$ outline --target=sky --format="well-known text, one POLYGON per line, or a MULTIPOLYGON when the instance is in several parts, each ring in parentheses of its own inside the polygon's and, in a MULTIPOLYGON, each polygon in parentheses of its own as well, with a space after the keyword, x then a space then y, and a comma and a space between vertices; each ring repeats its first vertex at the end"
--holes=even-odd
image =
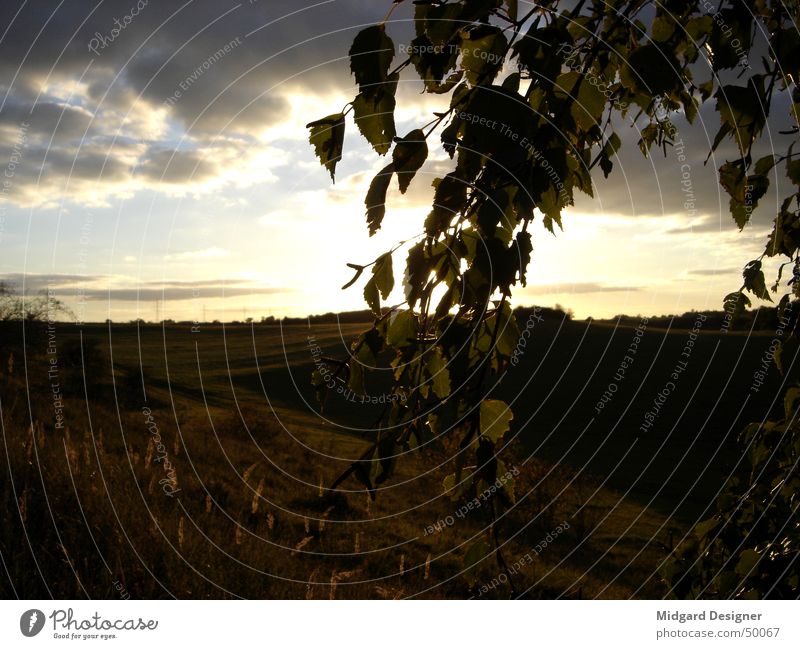
MULTIPOLYGON (((360 283, 345 291, 340 289, 352 276, 346 262, 364 263, 418 232, 433 200, 430 181, 452 169, 448 156, 436 145, 406 195, 390 189, 384 226, 374 238, 367 234, 363 201, 371 177, 386 164, 360 136, 350 118, 335 185, 313 156, 305 124, 340 110, 356 93, 346 54, 357 31, 384 18, 389 0, 245 0, 123 0, 88 2, 3 0, 0 44, 0 277, 29 296, 49 288, 82 321, 147 319, 218 320, 305 315, 365 308, 360 283)), ((610 178, 595 177, 595 199, 581 196, 563 215, 564 230, 553 237, 537 220, 532 231, 534 250, 527 287, 514 290, 515 305, 565 305, 578 317, 673 313, 720 307, 725 294, 740 287, 742 265, 759 255, 783 194, 775 181, 746 229, 740 233, 728 213, 728 198, 718 184, 716 168, 735 153, 725 144, 704 164, 720 120, 709 104, 691 127, 678 114, 675 121, 689 167, 682 166, 673 151, 644 158, 635 146, 642 123, 617 123, 623 146, 610 178), (697 212, 684 208, 687 170, 697 212)), ((421 94, 422 82, 406 70, 398 87, 397 131, 402 134, 430 120, 433 112, 447 106, 447 97, 421 94)), ((386 26, 397 47, 413 38, 410 2, 400 6, 386 26)), ((767 147, 788 123, 788 115, 769 124, 767 147)))

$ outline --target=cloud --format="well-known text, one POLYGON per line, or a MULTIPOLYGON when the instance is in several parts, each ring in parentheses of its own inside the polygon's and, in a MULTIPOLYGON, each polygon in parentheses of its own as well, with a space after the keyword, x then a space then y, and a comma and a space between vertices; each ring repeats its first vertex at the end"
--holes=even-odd
POLYGON ((705 276, 728 275, 742 272, 740 268, 722 268, 720 269, 697 269, 688 271, 688 275, 705 276))
POLYGON ((172 194, 202 194, 228 186, 239 188, 258 182, 274 182, 274 167, 285 164, 288 151, 281 153, 272 141, 291 132, 279 127, 294 119, 302 126, 290 134, 306 136, 303 124, 316 116, 292 110, 287 97, 299 95, 333 97, 353 90, 344 53, 359 27, 382 18, 385 9, 367 1, 333 2, 279 0, 245 4, 230 0, 151 0, 133 15, 134 2, 86 4, 9 0, 0 22, 0 97, 0 146, 12 148, 21 123, 28 123, 28 141, 8 200, 23 207, 56 208, 65 200, 88 206, 106 206, 116 197, 128 198, 147 189, 172 194), (95 52, 88 48, 94 38, 95 52))
POLYGON ((187 251, 166 255, 164 259, 171 260, 190 260, 205 259, 222 258, 230 256, 230 251, 214 246, 200 250, 192 251, 187 251))
POLYGON ((581 294, 598 293, 627 292, 640 291, 643 287, 631 286, 617 286, 591 282, 578 282, 574 283, 564 283, 533 285, 529 285, 523 292, 534 295, 549 294, 581 294))
POLYGON ((55 296, 64 299, 74 299, 79 298, 96 301, 108 300, 130 302, 163 300, 176 301, 207 299, 223 299, 262 295, 273 295, 291 292, 295 289, 285 287, 265 286, 251 280, 233 279, 213 279, 188 281, 178 280, 157 281, 153 280, 138 283, 130 278, 119 276, 62 274, 26 274, 17 273, 4 275, 0 279, 21 293, 32 296, 50 289, 55 296))

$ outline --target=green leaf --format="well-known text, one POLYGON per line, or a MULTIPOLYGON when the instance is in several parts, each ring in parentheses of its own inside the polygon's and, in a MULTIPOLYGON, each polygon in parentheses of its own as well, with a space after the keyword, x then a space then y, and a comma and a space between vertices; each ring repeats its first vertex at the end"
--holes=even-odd
POLYGON ((390 164, 379 172, 372 181, 368 190, 365 202, 367 210, 366 215, 370 236, 374 235, 381 226, 386 210, 386 194, 389 187, 392 175, 394 171, 394 164, 390 164))
POLYGON ((496 315, 492 317, 490 322, 492 333, 497 326, 496 343, 496 350, 498 354, 507 357, 511 357, 520 339, 520 332, 516 317, 514 316, 513 311, 508 303, 504 302, 501 308, 496 315))
POLYGON ((417 338, 417 322, 416 317, 411 310, 407 310, 398 312, 391 318, 387 333, 387 341, 389 345, 398 349, 410 346, 416 344, 417 338))
POLYGON ((471 32, 462 42, 462 57, 461 64, 468 82, 473 86, 492 82, 502 66, 508 41, 501 30, 495 27, 482 27, 471 32))
POLYGON ((393 158, 394 168, 397 174, 399 186, 401 193, 406 193, 411 181, 416 173, 424 163, 428 155, 428 149, 424 134, 421 129, 415 129, 398 141, 393 152, 393 158))
POLYGON ((399 75, 395 74, 389 81, 373 94, 360 93, 353 102, 354 116, 355 121, 361 133, 380 155, 385 155, 389 150, 396 133, 394 114, 396 104, 395 93, 399 75))
POLYGON ((513 413, 508 405, 504 402, 500 400, 482 400, 480 407, 480 433, 495 444, 509 429, 510 423, 513 419, 513 413))
POLYGON ((553 223, 555 222, 562 230, 563 228, 561 220, 561 207, 559 195, 555 188, 552 186, 542 193, 537 206, 544 214, 544 226, 552 233, 554 233, 553 223))
POLYGON ((425 355, 425 365, 427 373, 430 377, 432 389, 435 395, 441 399, 448 397, 451 391, 449 369, 448 371, 447 361, 442 354, 440 347, 436 346, 429 352, 425 355))
POLYGON ((394 278, 392 264, 392 258, 391 253, 386 253, 377 259, 373 268, 373 277, 376 286, 382 298, 386 301, 394 286, 394 278))
POLYGON ((381 310, 379 292, 375 278, 373 275, 367 282, 364 289, 364 297, 366 302, 374 314, 379 316, 381 314, 381 310))
POLYGON ((360 92, 372 95, 380 85, 387 80, 387 74, 395 53, 393 41, 387 34, 383 25, 375 25, 364 29, 357 34, 349 51, 351 70, 359 87, 360 92))
POLYGON ((337 163, 342 159, 342 155, 345 130, 345 119, 341 112, 310 123, 306 127, 310 129, 309 141, 321 163, 329 172, 335 182, 335 171, 337 163))
POLYGON ((651 33, 652 39, 657 42, 664 42, 670 39, 675 31, 675 22, 670 18, 664 15, 663 15, 656 18, 652 24, 651 33))
POLYGON ((604 111, 606 99, 605 95, 596 86, 592 84, 585 78, 580 85, 577 96, 571 105, 570 110, 572 116, 578 126, 585 132, 589 131, 592 127, 597 126, 602 117, 604 111))

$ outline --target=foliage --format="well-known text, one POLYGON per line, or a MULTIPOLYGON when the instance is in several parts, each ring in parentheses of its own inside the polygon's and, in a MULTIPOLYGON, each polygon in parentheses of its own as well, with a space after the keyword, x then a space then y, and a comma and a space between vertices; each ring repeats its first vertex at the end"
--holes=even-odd
POLYGON ((54 296, 43 291, 32 297, 18 295, 14 288, 0 281, 0 321, 15 321, 19 320, 38 321, 45 321, 61 315, 72 315, 70 309, 54 296))
POLYGON ((800 518, 797 514, 800 483, 797 465, 800 454, 800 429, 796 417, 800 388, 793 387, 787 391, 784 401, 784 417, 777 421, 749 424, 739 437, 746 449, 745 460, 748 470, 747 475, 733 478, 719 498, 715 515, 695 526, 694 537, 681 545, 661 570, 673 597, 764 598, 796 599, 800 593, 800 572, 797 565, 800 554, 800 518))
MULTIPOLYGON (((566 10, 555 0, 545 0, 520 16, 517 2, 498 0, 419 0, 413 3, 415 35, 407 49, 409 57, 392 68, 396 47, 386 31, 390 16, 404 0, 395 0, 385 20, 358 33, 348 54, 359 93, 344 112, 310 124, 312 144, 332 176, 342 152, 344 117, 352 111, 358 128, 377 153, 392 158, 370 184, 365 201, 370 236, 383 225, 387 191, 396 176, 400 192, 405 192, 426 160, 434 133, 453 162, 451 171, 433 181, 433 205, 419 238, 399 245, 368 264, 349 264, 356 272, 349 286, 370 270, 363 296, 376 317, 373 326, 359 337, 337 375, 355 392, 362 392, 370 370, 385 353, 392 357, 395 396, 377 422, 374 446, 335 483, 355 475, 371 493, 391 475, 398 455, 408 450, 423 450, 434 438, 456 435, 460 448, 448 487, 465 496, 483 482, 494 482, 511 415, 506 403, 486 399, 506 369, 520 334, 509 303, 515 288, 526 283, 536 219, 550 232, 562 227, 562 211, 573 203, 577 191, 593 197, 592 172, 597 166, 607 178, 622 142, 614 129, 627 120, 639 126, 641 152, 673 146, 676 130, 668 115, 680 112, 693 123, 703 102, 712 102, 721 122, 708 157, 727 139, 735 144, 739 156, 719 166, 720 183, 730 196, 730 212, 741 230, 781 169, 796 188, 800 182, 800 164, 793 151, 752 159, 776 96, 790 94, 790 114, 777 118, 790 134, 798 133, 798 67, 797 2, 726 0, 710 15, 711 4, 697 0, 653 3, 636 0, 588 3, 583 0, 566 10), (394 117, 399 74, 413 69, 427 93, 442 95, 443 109, 427 124, 397 138, 394 117), (393 258, 405 254, 403 303, 385 304, 394 287, 393 258)), ((764 257, 787 257, 795 270, 781 308, 800 296, 798 192, 784 199, 763 255, 745 266, 742 288, 725 299, 735 315, 748 301, 745 291, 765 300, 771 299, 762 268, 764 257)), ((471 566, 480 546, 466 551, 471 566)))

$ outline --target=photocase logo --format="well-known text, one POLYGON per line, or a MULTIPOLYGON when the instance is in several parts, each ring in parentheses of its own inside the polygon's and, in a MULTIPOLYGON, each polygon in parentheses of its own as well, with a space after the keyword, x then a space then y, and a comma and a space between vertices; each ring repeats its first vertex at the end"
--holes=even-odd
POLYGON ((44 626, 45 622, 45 616, 43 612, 37 609, 31 609, 22 614, 20 621, 20 629, 23 635, 27 637, 32 637, 40 633, 44 626))

